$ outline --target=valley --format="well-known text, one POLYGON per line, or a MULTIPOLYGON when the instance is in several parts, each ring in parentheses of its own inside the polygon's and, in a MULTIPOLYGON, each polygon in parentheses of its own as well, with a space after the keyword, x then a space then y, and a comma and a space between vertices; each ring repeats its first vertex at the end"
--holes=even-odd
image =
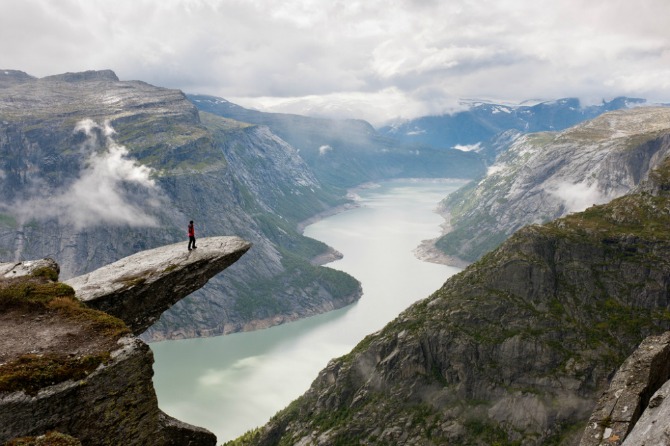
MULTIPOLYGON (((236 235, 249 242, 248 253, 201 289, 170 307, 140 337, 155 346, 157 385, 162 408, 197 425, 201 418, 232 444, 443 444, 577 444, 598 396, 621 363, 645 337, 668 330, 668 157, 670 130, 668 108, 647 106, 639 99, 622 98, 585 108, 574 98, 516 107, 476 102, 468 111, 377 129, 365 121, 318 118, 250 110, 213 96, 193 95, 136 81, 122 81, 109 69, 36 78, 20 71, 0 70, 0 260, 7 262, 53 257, 64 281, 140 251, 185 242, 186 221, 195 220, 198 238, 236 235), (248 398, 252 408, 240 411, 234 427, 217 425, 217 404, 234 393, 226 384, 241 388, 243 394, 229 404, 235 410, 248 398), (454 260, 464 271, 418 260, 413 253, 422 240, 436 239, 442 220, 435 210, 449 216, 450 231, 420 249, 433 251, 435 263, 454 260), (244 397, 255 392, 273 402, 255 413, 253 399, 244 397), (169 362, 190 358, 194 376, 169 362), (230 350, 232 357, 206 362, 221 349, 230 350), (353 226, 344 230, 333 224, 353 216, 353 226), (210 406, 189 402, 186 395, 198 396, 210 406), (305 364, 298 379, 290 372, 305 364), (259 370, 257 381, 242 382, 259 370), (248 348, 234 341, 249 338, 248 348), (277 386, 287 393, 272 395, 277 386)), ((142 332, 154 320, 120 313, 118 317, 142 332)), ((134 339, 144 368, 150 361, 146 344, 134 339)), ((151 401, 157 424, 163 417, 151 401)))

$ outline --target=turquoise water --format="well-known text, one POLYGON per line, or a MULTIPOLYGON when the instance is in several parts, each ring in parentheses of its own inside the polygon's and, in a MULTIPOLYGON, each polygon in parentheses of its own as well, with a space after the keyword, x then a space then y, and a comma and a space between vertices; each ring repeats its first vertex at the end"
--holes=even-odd
POLYGON ((466 182, 451 180, 394 180, 356 190, 358 207, 327 218, 307 227, 304 235, 323 241, 344 254, 343 259, 330 263, 329 267, 345 271, 361 281, 364 294, 358 302, 346 308, 268 329, 211 338, 158 342, 150 345, 155 355, 154 382, 161 409, 180 420, 209 429, 217 435, 219 443, 235 438, 250 429, 265 424, 269 418, 307 390, 319 371, 325 367, 330 359, 346 354, 366 335, 378 330, 414 302, 426 297, 441 286, 447 278, 461 269, 419 261, 412 253, 421 240, 438 237, 443 219, 433 211, 438 202, 466 182))

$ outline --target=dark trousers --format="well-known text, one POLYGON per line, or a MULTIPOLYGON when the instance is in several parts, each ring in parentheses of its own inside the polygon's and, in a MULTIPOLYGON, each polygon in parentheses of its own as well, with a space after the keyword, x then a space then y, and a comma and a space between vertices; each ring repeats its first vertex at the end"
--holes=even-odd
POLYGON ((195 236, 189 236, 189 238, 188 249, 191 250, 192 248, 196 248, 196 241, 195 236))

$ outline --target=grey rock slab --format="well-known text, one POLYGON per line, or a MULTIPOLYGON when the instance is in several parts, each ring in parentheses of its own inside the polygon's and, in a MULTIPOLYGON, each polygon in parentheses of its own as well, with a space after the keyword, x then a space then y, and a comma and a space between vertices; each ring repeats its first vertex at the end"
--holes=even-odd
POLYGON ((626 438, 621 446, 651 446, 670 445, 670 381, 668 381, 652 397, 647 407, 629 435, 626 438))
POLYGON ((609 388, 600 398, 590 418, 581 440, 580 446, 620 445, 629 434, 645 409, 650 403, 651 397, 670 377, 670 331, 660 335, 647 337, 618 370, 612 380, 609 388))
POLYGON ((160 315, 178 301, 205 285, 209 279, 237 261, 252 246, 249 242, 234 236, 199 238, 197 242, 197 249, 187 251, 187 241, 136 253, 84 275, 72 278, 64 282, 74 288, 77 297, 91 307, 111 314, 123 320, 136 335, 141 333, 158 319, 160 315))
POLYGON ((44 268, 53 269, 57 274, 59 271, 59 266, 54 260, 47 258, 44 259, 27 261, 15 262, 0 263, 0 279, 8 279, 31 275, 39 269, 44 268))

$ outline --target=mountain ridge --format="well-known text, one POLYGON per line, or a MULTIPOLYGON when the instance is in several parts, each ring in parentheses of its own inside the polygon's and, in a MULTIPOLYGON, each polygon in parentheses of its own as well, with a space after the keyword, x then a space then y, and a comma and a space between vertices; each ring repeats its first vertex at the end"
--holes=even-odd
POLYGON ((420 143, 439 148, 447 148, 477 144, 488 140, 503 131, 516 130, 526 133, 533 133, 541 131, 560 131, 608 111, 639 106, 647 102, 643 99, 637 98, 618 97, 598 105, 583 106, 578 98, 566 98, 549 101, 544 101, 531 105, 514 105, 480 101, 471 101, 467 110, 435 116, 425 116, 390 126, 379 128, 381 134, 394 137, 403 142, 420 143))

